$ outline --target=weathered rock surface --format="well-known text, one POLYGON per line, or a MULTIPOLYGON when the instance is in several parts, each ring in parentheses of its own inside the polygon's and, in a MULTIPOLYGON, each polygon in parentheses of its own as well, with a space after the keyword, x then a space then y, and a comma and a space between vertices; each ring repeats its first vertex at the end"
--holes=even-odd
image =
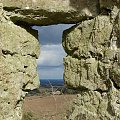
POLYGON ((99 0, 100 6, 101 9, 105 9, 112 10, 114 6, 118 6, 116 7, 120 8, 120 0, 99 0))
POLYGON ((22 118, 22 106, 25 95, 28 91, 33 89, 39 86, 39 81, 37 72, 36 67, 37 67, 36 62, 36 58, 38 57, 39 53, 39 45, 38 41, 34 36, 29 33, 24 29, 20 27, 15 25, 15 24, 8 20, 6 20, 4 12, 2 12, 2 19, 0 19, 0 120, 21 120, 22 118))
POLYGON ((107 92, 100 93, 96 91, 81 91, 81 92, 78 96, 77 100, 75 100, 73 104, 73 108, 70 110, 68 115, 69 115, 68 119, 73 120, 96 120, 94 119, 99 120, 119 120, 120 118, 120 91, 115 88, 112 86, 109 92, 105 93, 107 92))
POLYGON ((120 11, 119 6, 120 4, 117 5, 116 2, 119 3, 117 0, 114 4, 113 2, 107 3, 106 2, 101 0, 100 4, 102 7, 101 11, 102 13, 93 19, 89 20, 86 20, 80 23, 65 31, 64 30, 63 37, 63 46, 65 50, 68 55, 64 59, 64 64, 65 68, 64 77, 66 83, 69 87, 79 89, 80 93, 77 98, 72 107, 70 112, 68 114, 67 119, 72 120, 95 120, 93 119, 100 120, 119 120, 120 118, 120 107, 119 103, 120 91, 120 45, 119 47, 120 39, 120 11))
POLYGON ((8 11, 7 15, 10 16, 11 20, 16 23, 19 24, 19 22, 24 21, 26 23, 33 25, 45 25, 65 23, 76 23, 85 19, 94 17, 94 16, 98 15, 99 11, 98 7, 98 1, 96 0, 91 0, 93 1, 87 0, 81 0, 77 1, 73 0, 47 0, 47 2, 44 0, 15 0, 17 1, 11 0, 2 0, 0 1, 4 4, 4 8, 7 12, 8 11))
POLYGON ((80 90, 78 96, 76 100, 73 104, 72 108, 68 114, 67 119, 72 120, 119 120, 120 118, 120 50, 120 0, 56 0, 58 1, 52 0, 0 0, 0 110, 0 120, 21 120, 22 116, 22 108, 23 100, 25 96, 26 92, 37 87, 38 85, 38 77, 36 69, 36 59, 39 54, 39 45, 37 39, 37 35, 36 31, 31 30, 31 25, 47 25, 65 23, 75 23, 76 25, 69 29, 63 32, 63 46, 65 50, 68 55, 64 59, 64 63, 65 69, 64 76, 65 82, 69 87, 80 90))
POLYGON ((109 56, 112 60, 114 56, 114 49, 113 51, 109 48, 110 42, 110 38, 112 31, 113 26, 110 21, 110 18, 107 16, 99 16, 94 19, 85 21, 78 25, 70 29, 65 31, 63 35, 64 36, 63 41, 63 45, 65 49, 69 56, 65 58, 65 80, 68 85, 76 87, 84 87, 84 88, 93 90, 98 89, 107 90, 107 87, 105 83, 107 72, 106 74, 104 73, 108 71, 105 70, 105 67, 111 67, 110 62, 114 62, 112 61, 113 60, 109 61, 109 56))

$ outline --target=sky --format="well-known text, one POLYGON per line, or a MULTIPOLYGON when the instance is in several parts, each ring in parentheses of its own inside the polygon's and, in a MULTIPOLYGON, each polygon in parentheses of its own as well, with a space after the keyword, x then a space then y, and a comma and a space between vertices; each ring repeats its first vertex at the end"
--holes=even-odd
POLYGON ((35 26, 32 28, 38 30, 38 35, 41 48, 40 49, 40 55, 38 59, 37 60, 39 76, 40 76, 40 79, 63 79, 64 66, 63 65, 63 57, 67 56, 66 55, 62 46, 62 35, 63 31, 71 27, 72 26, 74 25, 72 24, 60 24, 56 25, 44 26, 41 27, 35 26))

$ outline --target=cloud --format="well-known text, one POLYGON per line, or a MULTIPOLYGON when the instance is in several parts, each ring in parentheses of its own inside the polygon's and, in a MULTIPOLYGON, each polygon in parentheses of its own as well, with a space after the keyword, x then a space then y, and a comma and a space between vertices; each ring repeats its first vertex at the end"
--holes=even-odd
POLYGON ((63 57, 67 55, 66 54, 63 49, 62 44, 59 44, 55 45, 42 45, 41 47, 41 51, 40 49, 41 53, 39 59, 37 59, 38 69, 39 75, 41 79, 63 79, 63 68, 64 70, 63 61, 63 57))
POLYGON ((49 44, 61 44, 62 40, 62 35, 63 31, 73 26, 75 24, 59 24, 57 25, 43 26, 42 27, 34 26, 33 25, 33 29, 35 29, 39 31, 38 34, 39 32, 39 38, 40 44, 44 45, 49 44))
POLYGON ((54 67, 55 68, 51 67, 49 68, 51 69, 46 68, 42 69, 38 69, 39 75, 41 80, 42 79, 63 79, 63 68, 59 67, 58 68, 54 67))
POLYGON ((59 45, 42 45, 41 48, 41 54, 37 61, 38 66, 41 66, 41 68, 46 67, 55 67, 56 65, 56 67, 64 65, 63 64, 63 57, 66 56, 66 55, 63 49, 61 44, 57 44, 59 45))
POLYGON ((66 56, 66 55, 63 48, 61 42, 62 44, 62 35, 63 31, 73 26, 73 24, 58 24, 60 25, 43 26, 42 27, 34 26, 31 28, 38 30, 41 48, 40 52, 41 52, 39 59, 37 61, 38 67, 38 71, 40 75, 40 78, 43 79, 62 79, 63 77, 64 66, 63 65, 63 57, 66 56))

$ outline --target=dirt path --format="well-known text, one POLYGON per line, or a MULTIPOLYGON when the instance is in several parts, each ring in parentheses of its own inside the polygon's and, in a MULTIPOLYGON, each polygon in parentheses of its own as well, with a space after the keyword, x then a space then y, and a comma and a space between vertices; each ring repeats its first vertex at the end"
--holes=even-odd
POLYGON ((35 116, 36 117, 40 119, 38 120, 62 120, 66 119, 64 117, 68 108, 70 107, 68 106, 72 104, 71 103, 76 97, 76 95, 58 95, 52 96, 52 95, 50 96, 36 96, 26 97, 24 105, 24 110, 25 112, 29 112, 29 111, 33 113, 35 116))

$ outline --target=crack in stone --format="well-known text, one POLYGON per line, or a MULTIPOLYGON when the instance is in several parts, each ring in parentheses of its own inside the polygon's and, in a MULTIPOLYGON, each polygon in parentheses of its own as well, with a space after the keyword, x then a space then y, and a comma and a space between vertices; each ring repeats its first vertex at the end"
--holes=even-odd
POLYGON ((13 56, 14 55, 19 53, 8 51, 10 50, 2 50, 2 54, 7 55, 9 55, 13 56))
POLYGON ((23 55, 19 53, 15 52, 12 52, 8 50, 2 50, 2 54, 4 55, 6 55, 2 57, 4 57, 7 55, 11 55, 12 56, 17 55, 26 56, 30 56, 37 59, 38 58, 36 54, 29 54, 23 55))

